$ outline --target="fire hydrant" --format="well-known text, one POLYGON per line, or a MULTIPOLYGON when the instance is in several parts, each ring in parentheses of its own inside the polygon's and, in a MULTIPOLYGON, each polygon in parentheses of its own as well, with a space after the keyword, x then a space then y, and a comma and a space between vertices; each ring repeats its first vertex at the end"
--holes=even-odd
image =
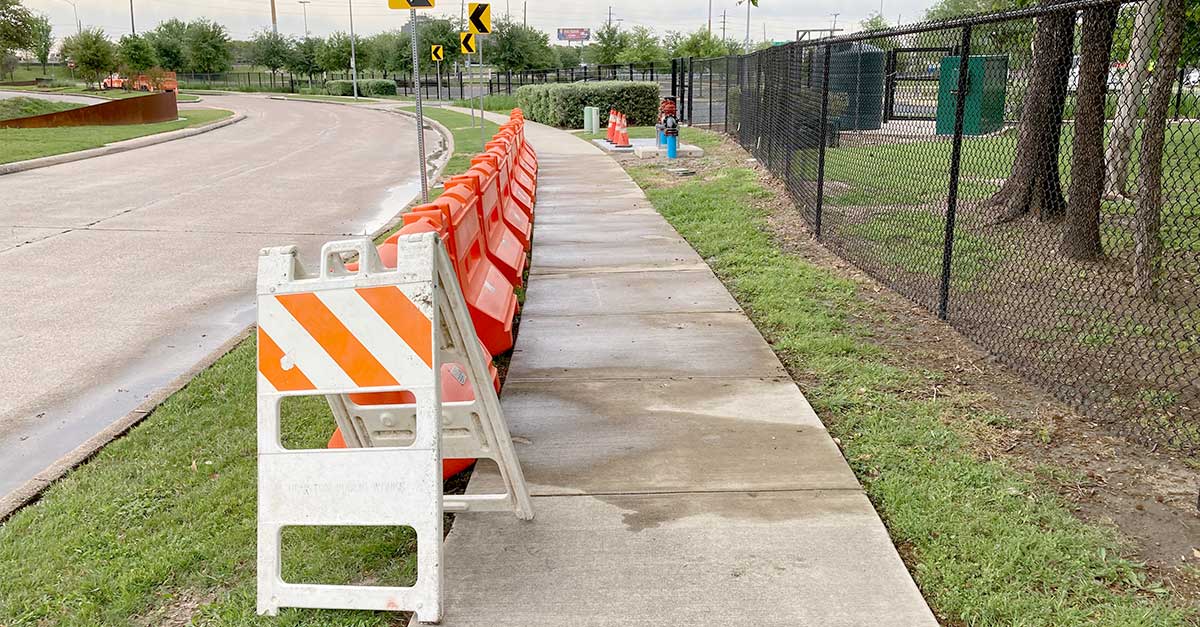
POLYGON ((670 115, 665 117, 663 124, 668 159, 676 159, 678 151, 679 128, 678 123, 674 115, 670 115))
POLYGON ((657 130, 657 144, 660 149, 666 144, 665 125, 665 121, 668 116, 673 117, 677 116, 677 108, 675 96, 668 96, 660 103, 659 112, 659 120, 656 126, 657 130))

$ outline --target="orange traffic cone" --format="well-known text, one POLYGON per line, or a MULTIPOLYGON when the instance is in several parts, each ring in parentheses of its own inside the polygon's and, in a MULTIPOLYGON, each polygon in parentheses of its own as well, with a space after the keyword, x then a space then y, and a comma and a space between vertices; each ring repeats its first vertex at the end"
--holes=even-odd
POLYGON ((616 146, 620 148, 628 148, 632 146, 629 140, 628 131, 628 122, 627 117, 623 114, 618 114, 618 137, 616 146))
POLYGON ((617 114, 615 109, 610 109, 608 120, 608 124, 606 141, 610 143, 615 143, 616 137, 616 124, 617 114))

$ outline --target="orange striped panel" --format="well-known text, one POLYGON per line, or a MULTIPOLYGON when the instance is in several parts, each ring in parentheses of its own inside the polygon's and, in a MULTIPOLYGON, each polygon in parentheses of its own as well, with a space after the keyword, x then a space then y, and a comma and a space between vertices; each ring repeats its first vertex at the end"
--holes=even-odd
POLYGON ((364 345, 355 337, 326 305, 312 292, 276 296, 277 300, 359 387, 378 387, 398 385, 397 381, 364 345))
POLYGON ((426 365, 432 368, 432 322, 408 298, 399 288, 392 286, 361 289, 355 290, 372 308, 420 358, 426 365))
POLYGON ((281 363, 284 353, 281 349, 266 332, 258 328, 258 370, 271 384, 277 391, 291 391, 312 390, 316 388, 297 365, 288 370, 283 369, 281 363))

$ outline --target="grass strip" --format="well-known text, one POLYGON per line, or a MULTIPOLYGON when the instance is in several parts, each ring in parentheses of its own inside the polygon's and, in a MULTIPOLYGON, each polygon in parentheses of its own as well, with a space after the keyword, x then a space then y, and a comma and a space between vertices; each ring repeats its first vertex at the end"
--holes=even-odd
POLYGON ((35 98, 19 97, 0 99, 0 120, 4 120, 41 115, 69 110, 85 106, 81 104, 53 101, 35 98))
POLYGON ((661 165, 632 165, 628 169, 655 206, 698 251, 737 298, 795 377, 809 382, 804 390, 830 429, 885 522, 935 612, 949 624, 1058 627, 1093 625, 1154 626, 1194 625, 1198 615, 1175 604, 1158 584, 1148 581, 1140 565, 1121 557, 1121 543, 1112 530, 1079 521, 1056 494, 1039 488, 1036 478, 998 461, 983 461, 969 448, 971 425, 984 425, 989 417, 911 391, 928 388, 928 378, 942 375, 897 367, 871 338, 871 331, 851 319, 857 312, 871 320, 871 306, 853 282, 780 249, 768 233, 766 206, 789 202, 761 183, 757 171, 741 166, 745 157, 731 157, 725 166, 685 179, 667 174, 661 165))
POLYGON ((232 111, 217 109, 191 109, 180 111, 180 119, 168 122, 134 125, 108 126, 90 126, 24 129, 0 129, 0 163, 7 163, 101 147, 111 143, 180 129, 205 125, 232 116, 232 111))

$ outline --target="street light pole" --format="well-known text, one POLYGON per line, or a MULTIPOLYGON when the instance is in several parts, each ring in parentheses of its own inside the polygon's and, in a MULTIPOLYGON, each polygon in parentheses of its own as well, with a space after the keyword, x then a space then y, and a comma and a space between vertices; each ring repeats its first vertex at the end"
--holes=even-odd
POLYGON ((298 3, 302 5, 302 7, 304 18, 304 31, 306 39, 309 35, 309 30, 307 24, 307 5, 311 3, 311 0, 298 0, 298 3))
POLYGON ((357 85, 356 53, 353 17, 352 0, 348 0, 349 14, 350 41, 351 45, 351 61, 352 83, 353 92, 355 100, 358 100, 359 96, 357 85))
POLYGON ((271 14, 273 33, 278 35, 277 17, 275 0, 271 0, 271 14))
POLYGON ((136 36, 136 30, 134 20, 134 9, 133 0, 130 0, 129 4, 130 6, 130 13, 131 31, 132 35, 136 36))
POLYGON ((77 31, 80 35, 82 32, 81 23, 78 16, 77 7, 76 3, 72 0, 63 0, 73 7, 74 14, 77 25, 77 31))

